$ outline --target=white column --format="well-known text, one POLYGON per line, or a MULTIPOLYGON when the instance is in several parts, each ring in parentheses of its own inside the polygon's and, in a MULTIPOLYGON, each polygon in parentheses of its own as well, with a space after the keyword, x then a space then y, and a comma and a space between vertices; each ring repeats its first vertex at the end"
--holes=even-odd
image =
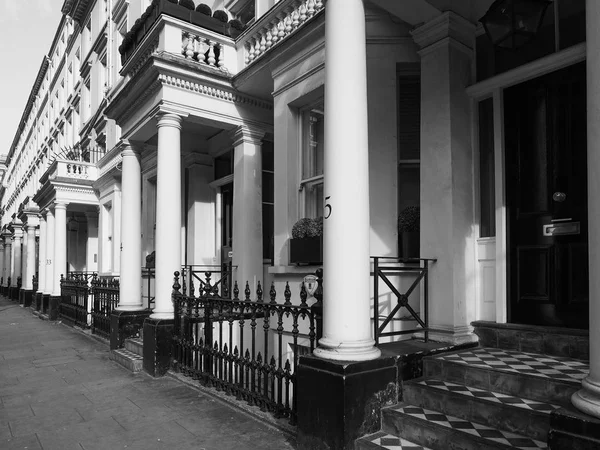
POLYGON ((27 272, 27 246, 28 242, 27 237, 27 228, 25 223, 22 226, 23 235, 22 239, 21 258, 21 272, 22 284, 21 282, 22 289, 25 289, 26 281, 28 277, 27 272))
POLYGON ((55 281, 54 280, 54 260, 55 238, 55 218, 53 209, 48 209, 46 216, 46 223, 47 221, 46 232, 47 236, 45 250, 46 248, 45 275, 45 281, 44 294, 50 295, 53 293, 55 281))
POLYGON ((14 231, 11 237, 11 242, 10 265, 11 269, 10 273, 11 281, 11 286, 15 288, 17 280, 15 274, 15 247, 14 243, 15 239, 14 231))
POLYGON ((477 236, 474 231, 473 164, 471 101, 465 90, 471 81, 475 25, 453 12, 446 12, 412 32, 414 40, 421 49, 421 121, 420 190, 421 224, 420 237, 422 257, 437 258, 436 263, 432 265, 429 277, 429 319, 432 339, 456 344, 477 341, 470 324, 475 318, 475 284, 472 277, 475 272, 475 247, 477 236))
POLYGON ((329 0, 326 4, 326 17, 325 40, 326 55, 325 110, 327 115, 325 125, 324 191, 325 198, 324 223, 324 273, 323 336, 314 354, 324 359, 358 361, 375 359, 380 356, 380 350, 376 347, 372 335, 370 315, 370 239, 367 88, 365 15, 363 0, 329 0))
POLYGON ((40 220, 39 250, 38 280, 38 292, 44 293, 45 289, 46 267, 47 227, 45 215, 41 215, 40 220))
POLYGON ((12 256, 12 242, 10 234, 5 234, 4 237, 5 246, 4 261, 4 281, 5 285, 8 281, 8 279, 12 274, 12 268, 11 264, 12 256))
POLYGON ((20 226, 15 228, 14 233, 13 253, 14 255, 13 257, 14 265, 12 285, 16 287, 17 285, 17 279, 22 276, 22 245, 23 231, 20 226))
POLYGON ((600 225, 600 204, 596 194, 600 189, 600 179, 597 175, 600 171, 600 129, 598 125, 600 121, 600 53, 599 41, 600 37, 600 3, 596 0, 586 0, 587 82, 587 139, 588 197, 589 263, 589 326, 589 339, 590 373, 582 382, 582 389, 572 396, 572 402, 575 407, 585 413, 600 419, 600 325, 600 279, 597 275, 600 271, 600 237, 596 231, 600 225))
POLYGON ((55 239, 54 246, 54 282, 52 296, 60 296, 61 292, 60 280, 62 275, 66 275, 66 267, 67 251, 66 244, 67 240, 66 223, 66 211, 67 207, 66 203, 60 202, 55 203, 55 226, 54 233, 55 239))
POLYGON ((38 223, 38 218, 29 216, 26 225, 27 234, 26 239, 27 239, 25 268, 26 266, 25 275, 26 277, 23 282, 23 289, 28 290, 33 290, 33 276, 35 273, 35 233, 38 223))
POLYGON ((98 234, 98 211, 89 211, 85 213, 87 222, 87 234, 86 251, 86 270, 89 272, 98 272, 98 241, 99 243, 98 234))
POLYGON ((0 238, 0 276, 3 280, 3 284, 2 282, 1 285, 4 285, 4 281, 6 280, 5 269, 5 246, 4 242, 2 238, 0 238))
POLYGON ((143 309, 141 290, 141 168, 140 153, 128 144, 121 153, 122 157, 121 206, 121 236, 120 259, 120 293, 118 309, 130 311, 143 309))
POLYGON ((181 160, 180 134, 182 118, 174 114, 164 114, 159 116, 158 121, 157 176, 157 203, 156 236, 155 307, 150 317, 156 319, 173 319, 172 291, 174 272, 181 271, 181 160))
POLYGON ((256 292, 257 282, 262 281, 263 273, 262 208, 262 172, 261 149, 264 130, 253 130, 245 126, 241 126, 233 133, 234 149, 233 220, 232 239, 233 265, 237 267, 236 278, 242 292, 247 281, 252 293, 256 292))

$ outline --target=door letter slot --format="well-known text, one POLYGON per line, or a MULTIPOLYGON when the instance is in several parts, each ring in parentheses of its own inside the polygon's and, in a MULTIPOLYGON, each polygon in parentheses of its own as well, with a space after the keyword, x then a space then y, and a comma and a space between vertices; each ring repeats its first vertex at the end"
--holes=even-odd
POLYGON ((566 223, 557 223, 547 224, 543 225, 543 235, 546 236, 571 235, 575 235, 580 234, 580 222, 570 222, 566 223))

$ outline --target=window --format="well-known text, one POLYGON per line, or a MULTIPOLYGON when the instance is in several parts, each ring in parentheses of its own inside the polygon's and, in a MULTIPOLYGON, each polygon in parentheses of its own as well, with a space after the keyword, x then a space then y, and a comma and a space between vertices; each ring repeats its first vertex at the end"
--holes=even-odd
POLYGON ((262 158, 262 215, 263 237, 263 259, 268 261, 273 264, 274 257, 274 147, 272 142, 267 141, 263 141, 261 154, 262 158))
POLYGON ((494 158, 493 100, 490 98, 480 102, 478 107, 479 121, 479 179, 480 201, 480 237, 488 237, 495 236, 495 185, 494 158))
POLYGON ((300 190, 303 194, 304 213, 302 217, 316 218, 323 215, 323 185, 324 179, 323 175, 324 159, 324 118, 323 103, 321 102, 309 108, 302 112, 302 134, 301 157, 301 171, 300 190))
POLYGON ((418 64, 406 63, 398 63, 397 68, 397 111, 398 155, 398 212, 409 206, 420 206, 420 91, 420 73, 418 64))

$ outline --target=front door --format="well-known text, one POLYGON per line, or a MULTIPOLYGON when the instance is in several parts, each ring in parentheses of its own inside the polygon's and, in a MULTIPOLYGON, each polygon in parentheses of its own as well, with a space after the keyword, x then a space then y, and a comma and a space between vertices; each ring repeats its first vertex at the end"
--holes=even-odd
POLYGON ((586 100, 585 63, 581 63, 505 90, 505 130, 506 188, 508 212, 509 284, 509 320, 514 323, 582 328, 588 327, 588 252, 586 150, 586 100))
MULTIPOLYGON (((231 272, 232 268, 232 251, 233 241, 232 243, 233 222, 232 218, 233 212, 233 183, 230 183, 221 187, 222 204, 221 217, 221 269, 224 274, 231 272)), ((228 278, 229 284, 231 284, 231 277, 228 278)), ((228 289, 231 290, 231 286, 227 285, 228 289)))

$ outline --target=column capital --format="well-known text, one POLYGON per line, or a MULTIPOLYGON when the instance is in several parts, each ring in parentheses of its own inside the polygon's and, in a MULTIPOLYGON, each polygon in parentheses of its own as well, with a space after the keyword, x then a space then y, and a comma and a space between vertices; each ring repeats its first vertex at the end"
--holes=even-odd
POLYGON ((121 156, 124 157, 129 156, 133 156, 139 158, 141 155, 141 148, 137 145, 133 144, 131 141, 127 140, 122 140, 121 148, 122 148, 121 152, 121 156))
POLYGON ((239 126, 233 130, 230 134, 233 141, 233 146, 235 147, 243 143, 247 143, 257 145, 261 145, 262 140, 266 134, 265 130, 257 126, 249 125, 244 124, 239 126))
POLYGON ((69 202, 57 201, 53 204, 55 210, 63 209, 66 210, 69 202))
POLYGON ((415 29, 411 33, 414 41, 420 48, 419 54, 422 56, 427 54, 445 44, 450 44, 472 55, 475 44, 475 37, 476 25, 452 11, 447 11, 439 16, 415 29))
POLYGON ((170 113, 158 113, 157 116, 157 128, 166 127, 173 127, 181 130, 182 126, 183 117, 176 114, 170 113))

